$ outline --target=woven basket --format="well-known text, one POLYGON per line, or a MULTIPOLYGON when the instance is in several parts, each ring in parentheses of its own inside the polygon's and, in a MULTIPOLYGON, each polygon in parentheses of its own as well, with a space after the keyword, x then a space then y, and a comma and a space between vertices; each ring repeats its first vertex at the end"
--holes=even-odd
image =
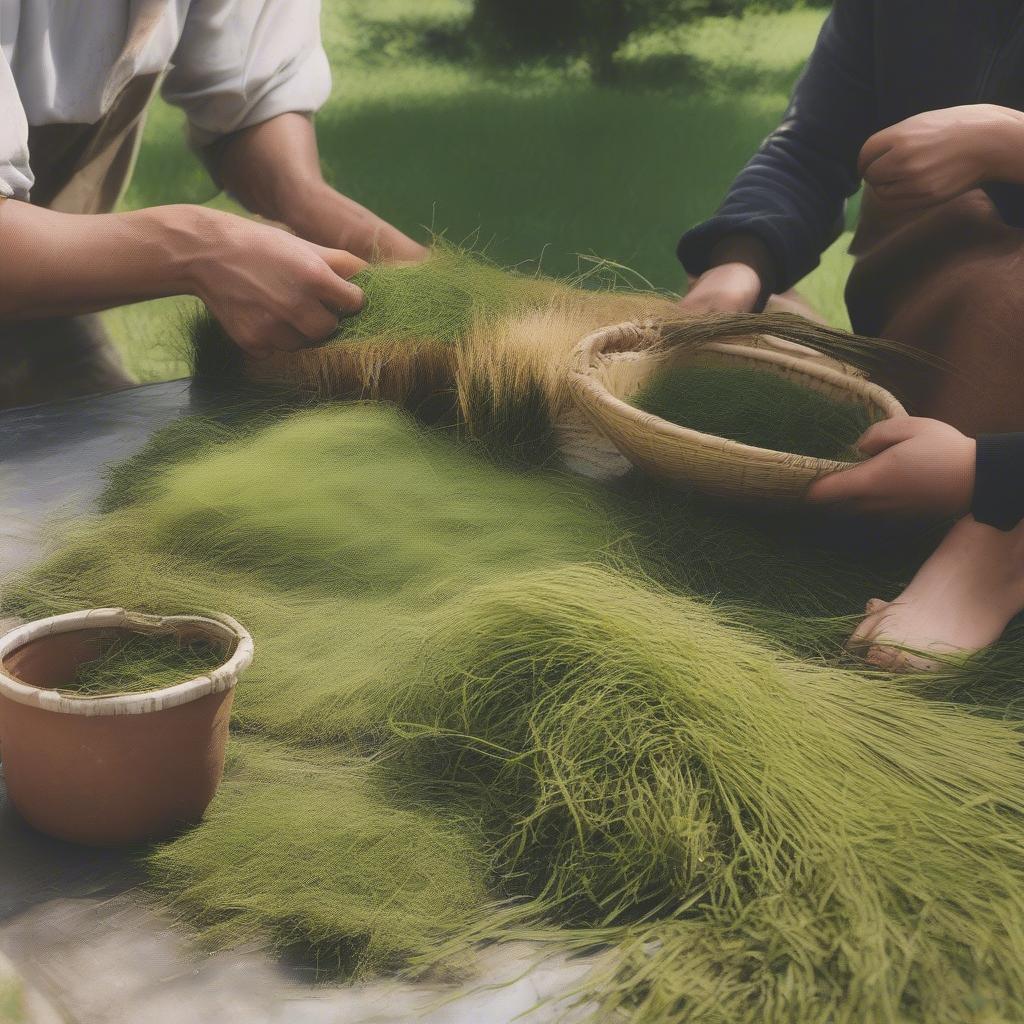
POLYGON ((585 338, 578 347, 568 385, 582 414, 632 463, 657 478, 720 496, 749 501, 797 502, 817 477, 849 467, 847 463, 764 449, 689 429, 642 411, 628 403, 656 369, 690 363, 751 367, 771 372, 839 400, 861 403, 876 420, 907 414, 895 397, 842 363, 802 344, 809 334, 794 316, 773 323, 772 338, 766 338, 751 317, 743 330, 737 330, 737 317, 692 324, 628 323, 604 328, 585 338))

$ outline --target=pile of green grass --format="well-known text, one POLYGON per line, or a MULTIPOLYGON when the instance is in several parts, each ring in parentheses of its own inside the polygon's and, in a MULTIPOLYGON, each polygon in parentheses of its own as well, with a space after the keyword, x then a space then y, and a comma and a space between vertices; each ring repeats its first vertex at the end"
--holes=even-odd
POLYGON ((231 745, 223 785, 203 824, 171 844, 156 849, 147 859, 152 884, 171 910, 189 924, 202 926, 208 946, 270 941, 282 953, 300 956, 327 974, 358 976, 397 970, 475 922, 493 902, 487 891, 487 862, 474 821, 448 810, 409 803, 389 788, 376 766, 366 758, 324 747, 302 750, 249 738, 236 738, 231 745))
MULTIPOLYGON (((806 524, 754 520, 650 487, 611 492, 553 472, 503 470, 439 431, 425 431, 387 407, 354 404, 303 411, 275 422, 213 429, 194 423, 195 442, 177 465, 159 442, 133 462, 136 488, 120 472, 110 512, 66 538, 61 552, 8 591, 8 606, 26 616, 106 604, 166 613, 207 606, 232 612, 253 631, 259 656, 237 689, 234 750, 225 786, 203 824, 148 857, 153 886, 165 902, 221 945, 260 939, 331 971, 462 968, 475 941, 531 936, 561 948, 615 947, 580 990, 602 1020, 671 1021, 945 1021, 1023 1019, 1024 777, 1018 724, 934 698, 952 676, 909 683, 853 670, 837 654, 851 620, 833 618, 876 589, 891 597, 903 563, 881 572, 848 542, 816 539, 806 524)), ((963 701, 986 701, 1021 673, 1014 645, 962 676, 963 701)))
POLYGON ((636 1020, 959 1020, 980 1007, 997 1019, 1019 1019, 1024 991, 1024 939, 1018 927, 1024 907, 1024 764, 1018 728, 968 715, 947 704, 926 702, 897 682, 789 659, 692 598, 669 594, 621 572, 564 565, 480 588, 444 615, 436 648, 415 685, 391 709, 405 784, 430 785, 438 798, 467 800, 485 823, 502 874, 549 916, 577 927, 621 928, 629 949, 602 1001, 602 1021, 627 1008, 636 1020))
POLYGON ((199 640, 184 644, 174 637, 162 635, 131 634, 111 642, 98 658, 82 663, 71 682, 60 688, 62 692, 81 697, 93 697, 158 690, 202 676, 215 668, 225 660, 219 645, 199 640))
POLYGON ((648 413, 704 433, 771 450, 839 461, 853 461, 856 457, 855 442, 873 421, 868 410, 858 403, 836 401, 808 387, 772 373, 752 368, 705 365, 685 365, 657 371, 630 402, 648 413))
POLYGON ((358 716, 357 690, 364 679, 398 672, 398 653, 422 648, 423 616, 437 605, 494 576, 555 562, 584 560, 614 546, 619 529, 592 486, 553 474, 506 472, 437 431, 422 430, 393 408, 366 403, 322 407, 290 416, 271 426, 210 427, 204 420, 188 421, 204 448, 167 471, 164 444, 158 439, 134 461, 139 486, 127 489, 123 471, 115 474, 108 504, 119 505, 96 525, 86 524, 47 565, 4 593, 27 617, 52 607, 79 608, 86 594, 108 597, 94 606, 120 606, 157 613, 178 613, 199 607, 227 610, 255 632, 259 655, 236 699, 236 720, 246 727, 316 742, 348 737, 358 716))

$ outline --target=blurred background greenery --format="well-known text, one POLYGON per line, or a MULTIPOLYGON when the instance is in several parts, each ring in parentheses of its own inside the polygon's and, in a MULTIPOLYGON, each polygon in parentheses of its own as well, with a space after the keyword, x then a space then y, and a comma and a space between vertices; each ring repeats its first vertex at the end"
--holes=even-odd
MULTIPOLYGON (((740 0, 474 0, 443 0, 324 0, 321 28, 334 73, 334 91, 317 122, 325 173, 336 186, 421 240, 433 231, 478 248, 503 265, 570 275, 592 256, 612 260, 635 271, 635 281, 678 292, 685 283, 673 251, 680 232, 712 213, 731 179, 778 120, 826 12, 821 6, 797 6, 790 0, 753 4, 740 0)), ((215 196, 203 169, 187 150, 180 113, 158 102, 151 112, 135 177, 123 203, 125 209, 175 202, 207 202, 222 209, 235 209, 225 196, 215 196)), ((111 311, 106 317, 130 370, 146 382, 186 373, 182 350, 182 316, 191 300, 168 299, 111 311)), ((834 324, 847 325, 841 293, 849 264, 844 235, 800 288, 834 324)))

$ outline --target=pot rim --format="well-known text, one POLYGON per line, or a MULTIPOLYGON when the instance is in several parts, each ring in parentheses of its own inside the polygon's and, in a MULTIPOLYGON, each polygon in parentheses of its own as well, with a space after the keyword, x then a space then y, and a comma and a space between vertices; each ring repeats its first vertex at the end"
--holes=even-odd
POLYGON ((152 713, 182 705, 214 693, 227 691, 234 687, 240 674, 252 661, 255 644, 251 635, 235 618, 223 613, 211 612, 200 615, 181 615, 161 616, 132 612, 122 608, 101 608, 62 614, 32 621, 16 627, 0 637, 0 695, 15 702, 53 712, 93 717, 152 713), (178 627, 189 624, 200 625, 224 640, 234 641, 234 650, 227 660, 207 674, 157 690, 104 696, 75 696, 32 685, 15 678, 5 670, 3 663, 5 657, 34 640, 51 635, 88 629, 125 628, 143 633, 172 632, 178 627))

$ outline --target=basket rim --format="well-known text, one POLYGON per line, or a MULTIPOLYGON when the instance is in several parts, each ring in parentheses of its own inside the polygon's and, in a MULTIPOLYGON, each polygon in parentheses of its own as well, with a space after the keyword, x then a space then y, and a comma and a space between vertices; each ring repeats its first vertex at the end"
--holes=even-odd
POLYGON ((90 717, 145 714, 165 710, 197 700, 210 694, 230 690, 236 685, 238 677, 251 663, 254 651, 253 637, 236 619, 224 613, 208 612, 201 614, 162 616, 132 612, 122 608, 101 608, 71 612, 23 623, 0 636, 0 695, 20 704, 36 707, 46 711, 90 717), (224 640, 234 642, 232 653, 224 662, 204 675, 159 689, 134 693, 94 696, 78 696, 29 684, 11 675, 3 666, 6 657, 34 640, 47 636, 90 629, 123 628, 145 633, 172 632, 187 625, 200 626, 224 640))
MULTIPOLYGON (((855 464, 759 447, 680 425, 643 411, 613 394, 595 376, 599 358, 610 343, 627 338, 640 345, 660 339, 660 327, 656 321, 630 321, 601 328, 582 338, 575 351, 575 365, 569 376, 575 394, 584 405, 594 403, 631 421, 644 430, 670 439, 729 452, 761 464, 810 470, 822 475, 848 469, 855 464)), ((788 354, 767 348, 745 346, 738 342, 710 341, 695 347, 690 352, 714 351, 741 355, 750 360, 794 371, 846 391, 862 400, 867 400, 883 411, 886 419, 908 415, 903 406, 890 392, 869 380, 843 372, 818 360, 788 354)), ((629 350, 642 357, 648 354, 640 346, 629 350)))

